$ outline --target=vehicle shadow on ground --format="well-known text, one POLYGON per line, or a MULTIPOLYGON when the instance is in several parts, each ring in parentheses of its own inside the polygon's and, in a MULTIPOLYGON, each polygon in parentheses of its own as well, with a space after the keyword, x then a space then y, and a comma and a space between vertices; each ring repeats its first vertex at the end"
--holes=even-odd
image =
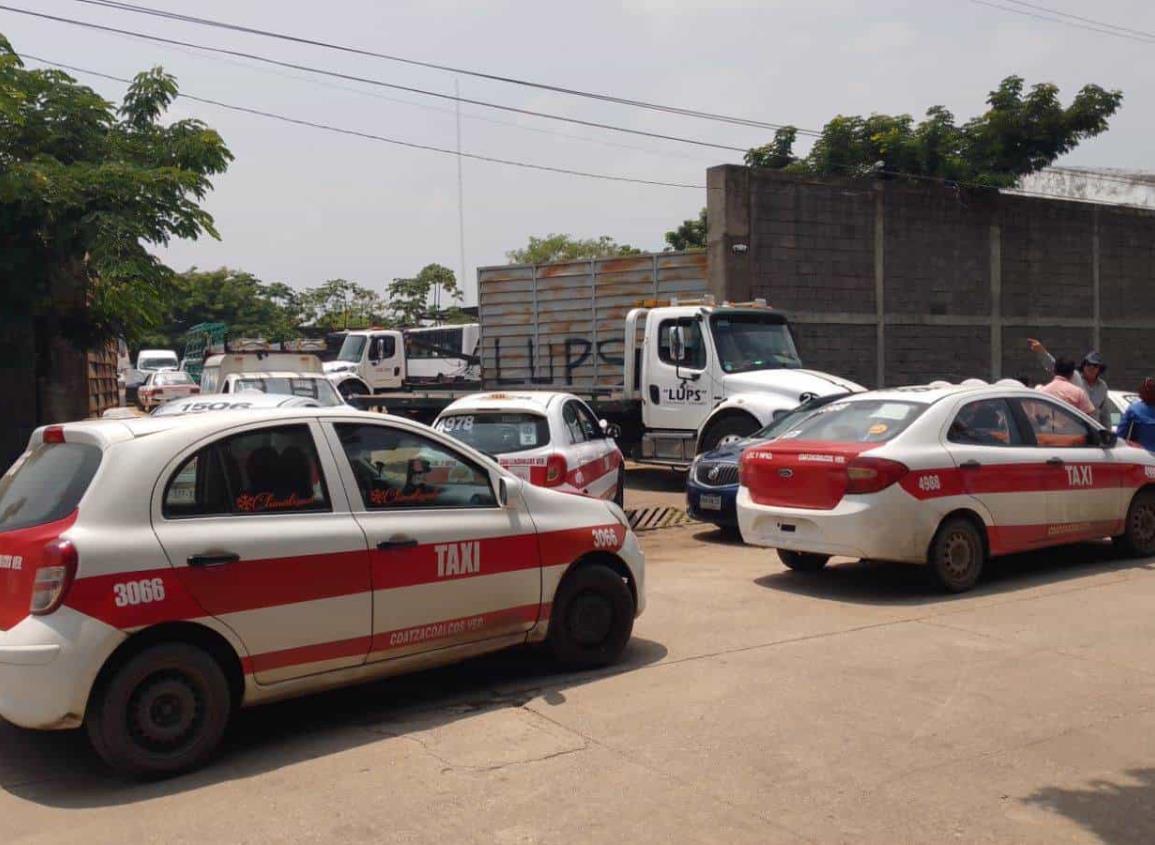
POLYGON ((686 471, 677 470, 666 467, 629 465, 626 471, 627 495, 629 490, 653 492, 684 493, 686 485, 686 471))
POLYGON ((926 566, 880 561, 833 562, 817 573, 796 572, 785 568, 754 580, 761 587, 833 601, 874 605, 917 605, 937 604, 985 595, 994 595, 1054 584, 1094 574, 1135 569, 1155 569, 1155 560, 1123 557, 1109 542, 1085 543, 1002 557, 989 561, 977 586, 967 593, 952 595, 941 589, 926 566))
POLYGON ((1132 782, 1119 782, 1103 780, 1092 781, 1084 788, 1046 787, 1023 799, 1023 803, 1065 816, 1110 845, 1136 845, 1155 841, 1155 815, 1150 811, 1155 804, 1155 769, 1147 768, 1127 771, 1124 777, 1132 782))
POLYGON ((532 648, 519 648, 428 671, 242 711, 232 725, 219 758, 200 771, 162 782, 136 783, 114 777, 90 749, 83 731, 51 732, 24 731, 0 720, 0 789, 20 799, 51 807, 73 809, 126 805, 199 789, 225 781, 245 779, 287 766, 373 743, 382 743, 382 756, 391 754, 387 741, 504 708, 517 708, 539 698, 549 707, 566 703, 565 691, 659 662, 669 651, 657 642, 634 637, 619 663, 604 670, 561 674, 545 653, 532 648))

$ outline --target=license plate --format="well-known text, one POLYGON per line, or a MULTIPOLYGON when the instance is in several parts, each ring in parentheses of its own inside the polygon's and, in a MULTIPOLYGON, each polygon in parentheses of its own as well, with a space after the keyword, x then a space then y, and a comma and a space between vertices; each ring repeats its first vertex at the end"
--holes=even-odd
POLYGON ((719 495, 704 494, 700 496, 699 503, 700 507, 704 510, 711 510, 720 511, 722 508, 722 497, 719 495))

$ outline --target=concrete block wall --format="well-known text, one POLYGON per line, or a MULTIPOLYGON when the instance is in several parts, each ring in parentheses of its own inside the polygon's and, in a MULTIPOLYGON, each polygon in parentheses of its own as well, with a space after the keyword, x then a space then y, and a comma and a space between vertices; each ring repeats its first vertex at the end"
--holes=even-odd
POLYGON ((1109 382, 1131 389, 1145 376, 1155 376, 1155 213, 1143 210, 952 189, 938 184, 914 185, 886 180, 817 179, 727 165, 708 171, 710 290, 720 297, 739 300, 761 296, 791 316, 807 366, 841 374, 871 386, 923 382, 935 379, 1022 377, 1039 382, 1046 377, 1025 344, 1028 337, 1039 337, 1055 353, 1080 358, 1089 348, 1100 348, 1110 363, 1109 382))

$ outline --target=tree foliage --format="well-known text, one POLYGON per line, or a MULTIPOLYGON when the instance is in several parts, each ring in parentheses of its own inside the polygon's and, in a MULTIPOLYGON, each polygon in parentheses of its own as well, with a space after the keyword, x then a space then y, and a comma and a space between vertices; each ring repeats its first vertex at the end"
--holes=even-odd
POLYGON ((542 237, 530 236, 527 247, 508 251, 506 255, 511 264, 536 264, 554 261, 575 260, 640 254, 641 250, 626 244, 620 244, 609 236, 587 239, 574 238, 567 235, 555 233, 542 237))
POLYGON ((388 306, 391 322, 397 326, 408 327, 421 325, 422 321, 432 316, 451 322, 463 322, 467 320, 459 308, 463 295, 458 285, 454 272, 447 267, 436 263, 431 263, 423 268, 415 277, 394 279, 387 287, 388 306), (445 303, 437 307, 438 314, 431 313, 436 303, 445 303))
POLYGON ((797 130, 791 126, 778 130, 770 143, 748 151, 745 161, 750 166, 785 170, 789 172, 854 176, 886 174, 896 177, 946 179, 973 186, 1013 187, 1022 176, 1043 169, 1083 141, 1103 133, 1122 102, 1122 92, 1086 84, 1066 108, 1061 103, 1057 86, 1047 83, 1036 84, 1024 94, 1024 79, 1011 75, 989 94, 987 111, 959 126, 951 112, 940 105, 929 108, 923 121, 916 123, 910 115, 838 116, 828 122, 807 156, 797 159, 792 152, 797 130))
POLYGON ((329 280, 302 292, 296 296, 297 318, 300 324, 319 332, 365 328, 385 322, 385 304, 376 292, 355 282, 339 278, 329 280))
POLYGON ((686 219, 677 229, 665 232, 664 238, 669 249, 677 251, 692 249, 704 249, 707 245, 707 208, 702 208, 697 219, 686 219))
POLYGON ((218 134, 199 120, 182 120, 166 124, 161 121, 178 92, 175 79, 158 68, 137 75, 118 108, 61 71, 26 69, 8 41, 0 34, 0 281, 0 315, 11 320, 35 320, 44 334, 64 336, 81 345, 112 335, 138 336, 142 328, 157 324, 175 292, 172 272, 147 249, 175 238, 218 237, 211 217, 200 205, 211 188, 210 177, 223 173, 233 157, 218 134))

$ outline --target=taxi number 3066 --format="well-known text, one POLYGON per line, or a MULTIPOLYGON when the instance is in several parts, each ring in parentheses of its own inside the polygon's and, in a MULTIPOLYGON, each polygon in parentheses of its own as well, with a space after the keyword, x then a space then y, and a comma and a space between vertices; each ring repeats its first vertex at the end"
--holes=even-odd
POLYGON ((165 588, 162 578, 144 579, 144 580, 119 583, 113 585, 115 605, 119 607, 133 606, 161 601, 165 599, 165 588))
POLYGON ((592 530, 594 547, 598 549, 616 547, 618 543, 617 533, 612 529, 597 528, 592 530))

